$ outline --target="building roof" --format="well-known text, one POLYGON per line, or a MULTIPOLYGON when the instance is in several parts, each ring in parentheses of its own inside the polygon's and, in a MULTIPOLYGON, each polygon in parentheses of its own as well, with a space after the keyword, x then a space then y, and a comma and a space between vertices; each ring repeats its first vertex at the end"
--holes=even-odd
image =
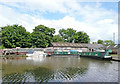
POLYGON ((108 49, 118 49, 118 45, 117 44, 115 45, 111 45, 105 47, 108 49))
POLYGON ((82 44, 88 47, 90 49, 95 49, 99 48, 103 48, 105 47, 101 44, 82 44))
POLYGON ((83 45, 80 43, 66 43, 68 42, 62 43, 57 42, 53 42, 51 43, 53 47, 88 47, 84 45, 83 45))
POLYGON ((57 42, 53 42, 51 43, 53 47, 70 47, 83 48, 89 48, 89 49, 93 48, 94 49, 99 48, 103 48, 103 45, 101 44, 90 44, 76 43, 66 43, 68 42, 62 43, 57 42))

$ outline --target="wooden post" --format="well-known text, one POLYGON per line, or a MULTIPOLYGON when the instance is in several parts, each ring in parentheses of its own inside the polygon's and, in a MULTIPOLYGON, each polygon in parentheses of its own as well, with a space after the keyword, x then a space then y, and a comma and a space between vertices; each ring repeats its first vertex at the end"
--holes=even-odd
POLYGON ((10 50, 9 52, 9 58, 10 56, 10 50))

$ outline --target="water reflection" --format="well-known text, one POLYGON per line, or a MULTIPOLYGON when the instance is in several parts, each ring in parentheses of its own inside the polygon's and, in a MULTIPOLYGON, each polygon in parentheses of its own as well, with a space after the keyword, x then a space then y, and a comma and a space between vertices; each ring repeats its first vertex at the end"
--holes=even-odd
POLYGON ((66 80, 64 79, 70 80, 77 77, 79 75, 84 74, 87 69, 88 68, 76 68, 72 67, 74 68, 70 67, 61 69, 62 70, 53 71, 47 68, 41 67, 31 70, 28 70, 21 74, 20 73, 16 73, 10 74, 3 76, 3 82, 40 82, 40 83, 44 82, 48 82, 50 80, 55 80, 57 79, 62 80, 66 80))
POLYGON ((117 70, 117 63, 112 62, 108 61, 97 60, 93 59, 82 58, 76 57, 46 57, 42 59, 38 58, 15 59, 9 59, 3 60, 3 77, 2 75, 3 81, 4 82, 42 82, 47 82, 51 81, 53 82, 72 81, 76 82, 76 81, 80 82, 80 81, 84 82, 89 81, 87 82, 100 81, 98 82, 105 81, 111 82, 117 81, 118 74, 116 70, 117 70), (7 64, 5 63, 4 62, 7 61, 7 64))
POLYGON ((58 71, 55 75, 55 79, 60 79, 67 80, 65 79, 70 80, 71 80, 75 78, 77 78, 78 74, 80 77, 80 75, 85 74, 85 73, 87 69, 88 68, 81 68, 71 67, 67 67, 69 68, 65 68, 63 69, 58 71))
POLYGON ((18 73, 14 73, 12 74, 6 75, 2 77, 2 82, 25 82, 26 78, 26 74, 25 73, 23 74, 18 73))
POLYGON ((26 57, 26 60, 31 60, 35 62, 40 62, 45 61, 43 60, 47 57, 26 57))

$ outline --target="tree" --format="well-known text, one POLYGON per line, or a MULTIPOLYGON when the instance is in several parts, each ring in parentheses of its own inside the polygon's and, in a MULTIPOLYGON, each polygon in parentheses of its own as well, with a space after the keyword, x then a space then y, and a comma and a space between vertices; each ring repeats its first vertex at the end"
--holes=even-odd
POLYGON ((32 45, 38 47, 44 47, 44 48, 48 46, 49 46, 49 44, 54 40, 52 40, 54 32, 55 34, 55 29, 54 28, 50 28, 43 25, 39 25, 34 28, 36 29, 33 29, 32 36, 32 45))
POLYGON ((97 42, 92 42, 92 44, 97 44, 97 42))
POLYGON ((20 44, 20 47, 27 48, 25 47, 30 47, 28 48, 32 47, 31 34, 30 32, 25 32, 27 33, 23 36, 22 37, 20 41, 19 40, 20 44))
POLYGON ((112 45, 114 45, 114 42, 111 40, 105 40, 104 43, 105 46, 112 45))
POLYGON ((76 30, 71 29, 73 28, 68 28, 65 30, 66 29, 61 29, 59 30, 59 34, 62 38, 68 42, 72 42, 75 38, 76 32, 76 30))
POLYGON ((50 28, 43 25, 39 25, 34 28, 36 29, 33 29, 33 33, 34 32, 40 31, 38 32, 43 33, 46 35, 53 37, 54 32, 55 34, 55 29, 54 28, 50 28))
POLYGON ((32 35, 32 46, 40 48, 40 47, 44 48, 48 46, 49 44, 47 39, 46 41, 46 35, 42 33, 38 32, 34 32, 30 35, 32 35))
POLYGON ((103 40, 98 40, 97 43, 99 44, 103 44, 103 40))
POLYGON ((65 30, 66 29, 61 29, 59 30, 59 34, 66 42, 70 42, 70 43, 74 41, 76 43, 89 43, 90 41, 90 39, 88 35, 86 34, 88 33, 82 32, 76 32, 76 30, 71 29, 73 28, 68 28, 65 30))
POLYGON ((1 27, 2 29, 2 43, 4 47, 8 48, 23 47, 23 48, 26 47, 31 47, 31 37, 29 36, 31 36, 29 32, 28 33, 24 27, 20 25, 20 26, 16 24, 11 26, 10 25, 4 26, 6 27, 1 27))
POLYGON ((88 35, 86 34, 88 33, 81 32, 77 32, 75 39, 75 43, 89 43, 90 41, 90 39, 88 35))
POLYGON ((65 42, 63 38, 58 35, 54 35, 56 36, 53 36, 53 42, 65 42))

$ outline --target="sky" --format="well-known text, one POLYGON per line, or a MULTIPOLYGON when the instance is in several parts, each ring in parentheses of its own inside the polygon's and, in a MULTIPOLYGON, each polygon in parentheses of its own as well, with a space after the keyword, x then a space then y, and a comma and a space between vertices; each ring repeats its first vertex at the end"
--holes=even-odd
POLYGON ((27 31, 32 32, 36 25, 44 25, 51 28, 55 28, 56 32, 55 35, 57 35, 59 30, 59 29, 63 28, 65 29, 69 28, 73 28, 74 30, 86 32, 90 37, 92 43, 100 39, 103 40, 113 40, 113 33, 115 33, 115 43, 118 43, 118 2, 108 2, 102 1, 104 2, 95 1, 97 2, 93 1, 89 2, 89 1, 84 2, 79 0, 11 0, 13 1, 7 0, 1 0, 0 3, 0 27, 2 27, 8 25, 18 24, 21 25, 25 27, 27 31))

